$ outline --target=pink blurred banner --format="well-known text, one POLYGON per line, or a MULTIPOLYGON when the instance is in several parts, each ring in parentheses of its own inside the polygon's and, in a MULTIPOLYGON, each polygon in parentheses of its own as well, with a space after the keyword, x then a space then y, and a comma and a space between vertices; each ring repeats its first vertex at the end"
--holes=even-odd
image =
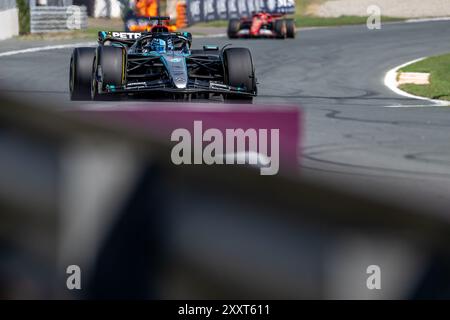
POLYGON ((86 106, 78 111, 92 119, 105 120, 134 128, 145 129, 149 134, 158 139, 169 144, 175 145, 177 143, 171 141, 171 136, 175 129, 185 128, 194 136, 194 121, 201 121, 203 133, 209 129, 219 129, 225 137, 227 129, 253 129, 257 131, 266 129, 269 133, 269 150, 271 150, 270 140, 270 132, 274 129, 279 129, 279 160, 280 172, 287 172, 298 171, 301 143, 302 130, 301 126, 302 120, 301 110, 298 106, 286 105, 245 105, 235 104, 231 105, 215 104, 139 103, 125 105, 121 104, 104 106, 92 105, 86 106))

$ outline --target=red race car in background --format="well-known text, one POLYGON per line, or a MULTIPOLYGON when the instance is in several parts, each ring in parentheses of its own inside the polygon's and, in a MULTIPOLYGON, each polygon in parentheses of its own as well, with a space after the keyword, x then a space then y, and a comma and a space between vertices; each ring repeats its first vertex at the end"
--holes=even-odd
POLYGON ((228 32, 228 36, 230 39, 243 38, 277 38, 281 39, 290 38, 295 38, 296 30, 295 21, 292 19, 287 19, 284 14, 273 14, 262 12, 256 13, 250 18, 245 17, 240 19, 232 19, 229 21, 228 32))

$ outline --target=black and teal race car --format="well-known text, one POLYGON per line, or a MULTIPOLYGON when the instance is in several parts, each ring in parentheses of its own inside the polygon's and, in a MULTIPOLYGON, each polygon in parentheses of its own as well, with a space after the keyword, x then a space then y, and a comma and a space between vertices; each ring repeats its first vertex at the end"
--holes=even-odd
POLYGON ((76 48, 73 52, 70 64, 70 99, 75 100, 95 100, 134 94, 145 93, 147 97, 158 97, 163 96, 176 99, 209 98, 214 95, 221 95, 226 100, 240 100, 251 101, 257 93, 255 73, 251 52, 245 48, 205 46, 201 49, 195 50, 191 49, 192 34, 184 32, 169 32, 163 25, 154 27, 149 33, 100 31, 97 48, 88 47, 76 48))

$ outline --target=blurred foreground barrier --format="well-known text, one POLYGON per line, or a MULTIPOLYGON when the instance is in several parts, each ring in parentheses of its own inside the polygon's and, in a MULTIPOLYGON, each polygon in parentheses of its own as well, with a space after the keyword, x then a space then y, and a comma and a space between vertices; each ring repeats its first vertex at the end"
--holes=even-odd
POLYGON ((0 114, 0 297, 5 298, 201 298, 353 298, 362 299, 395 298, 449 298, 450 261, 449 257, 450 230, 448 220, 360 198, 300 179, 295 175, 261 176, 257 170, 241 166, 174 166, 170 160, 171 144, 156 137, 140 125, 132 125, 127 121, 120 123, 109 117, 86 117, 86 113, 60 113, 2 100, 0 114), (70 290, 66 287, 68 276, 66 270, 71 264, 81 268, 81 290, 70 290), (373 278, 379 270, 381 290, 377 290, 378 280, 373 278))
MULTIPOLYGON (((213 148, 211 162, 227 164, 231 162, 230 156, 241 163, 253 160, 253 164, 267 167, 267 173, 276 174, 283 172, 287 174, 297 173, 299 166, 299 156, 302 120, 298 106, 272 106, 231 104, 233 105, 213 104, 201 106, 194 104, 180 104, 160 103, 158 108, 148 106, 144 103, 139 104, 133 103, 126 107, 122 104, 118 105, 112 105, 108 108, 102 107, 88 106, 78 112, 91 119, 107 120, 111 123, 140 128, 159 140, 169 142, 175 138, 181 148, 188 144, 187 150, 190 154, 180 154, 184 160, 190 164, 200 164, 204 162, 209 149, 213 148), (265 165, 260 164, 265 160, 269 162, 265 165), (187 137, 182 134, 178 136, 177 132, 185 133, 187 137)), ((171 153, 176 152, 176 156, 184 150, 177 152, 178 148, 174 147, 171 153)))

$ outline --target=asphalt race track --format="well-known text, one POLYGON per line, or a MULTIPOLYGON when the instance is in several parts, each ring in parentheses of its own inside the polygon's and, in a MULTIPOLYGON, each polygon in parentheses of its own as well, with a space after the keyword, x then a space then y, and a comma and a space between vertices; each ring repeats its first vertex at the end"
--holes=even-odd
MULTIPOLYGON (((425 209, 432 213, 450 215, 450 107, 437 107, 427 102, 407 98, 397 95, 384 86, 383 79, 386 72, 393 67, 421 57, 450 52, 450 22, 431 22, 384 24, 382 30, 369 30, 364 26, 355 26, 300 31, 296 40, 239 40, 233 41, 223 38, 194 40, 194 48, 206 44, 223 44, 230 43, 251 48, 254 56, 259 84, 259 96, 254 104, 293 104, 301 106, 305 111, 302 159, 302 173, 305 177, 357 192, 425 209)), ((48 51, 15 55, 0 58, 0 86, 3 93, 63 109, 73 107, 68 95, 68 77, 71 48, 48 51)), ((0 44, 0 52, 56 43, 32 42, 9 40, 0 44)))

